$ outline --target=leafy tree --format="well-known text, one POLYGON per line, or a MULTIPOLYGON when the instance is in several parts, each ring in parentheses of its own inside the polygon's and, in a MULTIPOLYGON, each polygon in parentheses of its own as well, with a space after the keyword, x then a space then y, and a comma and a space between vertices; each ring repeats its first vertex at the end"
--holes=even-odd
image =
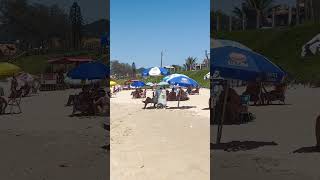
POLYGON ((77 3, 78 2, 74 2, 70 9, 69 18, 70 18, 71 26, 71 47, 75 49, 79 49, 81 44, 82 34, 83 20, 80 7, 77 3))
POLYGON ((136 76, 136 66, 134 62, 132 64, 132 77, 135 78, 136 76))
POLYGON ((117 60, 114 60, 110 62, 111 74, 116 76, 119 77, 127 77, 132 74, 132 66, 126 63, 121 63, 117 60))

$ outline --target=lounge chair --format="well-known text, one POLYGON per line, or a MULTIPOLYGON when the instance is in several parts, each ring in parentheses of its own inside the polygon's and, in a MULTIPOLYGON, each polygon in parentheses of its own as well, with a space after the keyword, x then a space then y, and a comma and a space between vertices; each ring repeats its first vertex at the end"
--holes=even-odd
POLYGON ((22 96, 23 95, 22 90, 18 90, 17 93, 13 93, 12 96, 9 97, 8 101, 8 105, 10 109, 10 114, 13 114, 14 113, 13 108, 16 107, 17 107, 19 111, 18 113, 21 113, 22 112, 20 104, 21 104, 21 100, 22 96))
POLYGON ((199 88, 194 89, 196 90, 191 91, 190 95, 199 95, 199 88))

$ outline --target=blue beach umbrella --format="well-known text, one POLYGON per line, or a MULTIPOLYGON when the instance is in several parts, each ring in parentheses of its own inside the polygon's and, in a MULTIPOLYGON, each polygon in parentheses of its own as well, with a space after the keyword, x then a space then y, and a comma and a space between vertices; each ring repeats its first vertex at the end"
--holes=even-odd
POLYGON ((211 72, 219 72, 220 76, 224 78, 236 79, 240 80, 249 81, 255 81, 259 79, 259 81, 268 82, 281 82, 286 74, 281 68, 274 64, 265 57, 255 52, 242 49, 235 47, 228 46, 226 47, 215 48, 211 49, 211 59, 213 60, 211 64, 211 72))
POLYGON ((93 62, 81 64, 77 67, 68 72, 67 76, 73 79, 91 80, 98 79, 105 79, 109 74, 109 69, 105 64, 95 61, 97 62, 93 62))
POLYGON ((190 78, 188 76, 181 74, 172 74, 170 75, 169 75, 163 78, 162 81, 167 82, 170 78, 177 77, 183 77, 190 78))
POLYGON ((154 76, 169 75, 169 71, 167 69, 158 67, 155 67, 146 69, 142 72, 142 76, 154 76))
POLYGON ((147 86, 153 86, 155 85, 151 82, 146 83, 147 86))
POLYGON ((230 46, 228 47, 235 47, 246 50, 251 51, 252 51, 251 49, 244 45, 238 42, 229 40, 215 39, 211 39, 211 48, 217 48, 230 46))
POLYGON ((168 83, 172 85, 177 85, 183 87, 187 87, 191 86, 194 87, 198 87, 199 85, 196 81, 188 77, 178 76, 179 77, 174 77, 167 80, 168 83))
POLYGON ((168 86, 170 84, 167 82, 163 82, 163 81, 157 84, 159 86, 168 86))
POLYGON ((144 82, 140 81, 135 81, 129 86, 132 88, 140 88, 146 85, 144 82))

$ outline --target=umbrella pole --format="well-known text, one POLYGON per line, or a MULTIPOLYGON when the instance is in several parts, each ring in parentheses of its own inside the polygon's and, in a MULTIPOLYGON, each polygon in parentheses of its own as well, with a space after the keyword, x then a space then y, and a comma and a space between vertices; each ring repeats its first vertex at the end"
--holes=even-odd
POLYGON ((178 109, 180 106, 180 102, 181 92, 179 91, 178 104, 178 109))
POLYGON ((225 93, 223 105, 222 114, 218 128, 217 137, 217 141, 216 139, 217 144, 220 144, 222 135, 222 131, 223 125, 225 118, 225 114, 227 102, 227 98, 229 93, 229 83, 227 80, 226 84, 227 83, 225 91, 225 93))

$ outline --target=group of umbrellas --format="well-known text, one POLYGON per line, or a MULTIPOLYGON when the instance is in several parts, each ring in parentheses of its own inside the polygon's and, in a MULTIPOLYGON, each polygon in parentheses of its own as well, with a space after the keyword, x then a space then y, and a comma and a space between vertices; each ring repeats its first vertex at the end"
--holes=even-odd
POLYGON ((129 86, 132 88, 140 88, 146 86, 155 86, 153 85, 162 86, 167 86, 171 85, 183 87, 197 87, 199 86, 198 82, 187 76, 182 74, 172 74, 164 77, 161 82, 157 83, 156 84, 151 82, 145 83, 142 81, 135 81, 129 86))

